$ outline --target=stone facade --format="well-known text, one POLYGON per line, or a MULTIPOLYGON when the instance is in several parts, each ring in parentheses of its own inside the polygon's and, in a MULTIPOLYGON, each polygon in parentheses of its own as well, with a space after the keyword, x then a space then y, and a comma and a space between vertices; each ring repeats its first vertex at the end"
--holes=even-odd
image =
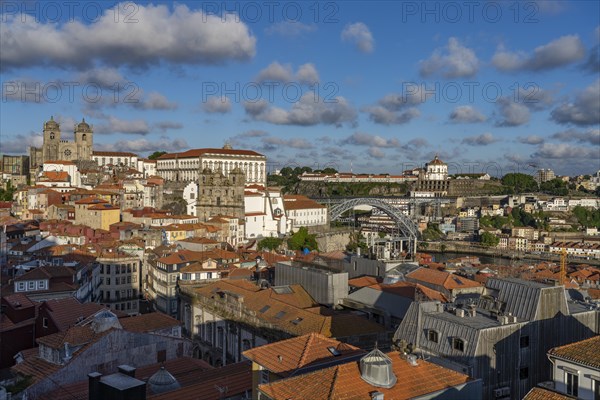
POLYGON ((240 168, 229 171, 226 177, 220 170, 214 171, 205 168, 200 174, 198 200, 196 209, 199 220, 204 222, 217 215, 232 216, 244 221, 244 198, 245 176, 244 172, 240 168))

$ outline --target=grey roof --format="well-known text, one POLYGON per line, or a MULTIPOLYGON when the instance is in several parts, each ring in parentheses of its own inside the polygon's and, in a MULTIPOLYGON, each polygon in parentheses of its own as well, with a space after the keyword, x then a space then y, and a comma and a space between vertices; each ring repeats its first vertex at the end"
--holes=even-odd
POLYGON ((386 311, 392 316, 400 318, 404 318, 406 313, 412 302, 412 299, 391 293, 367 287, 363 287, 347 296, 350 300, 362 303, 370 306, 374 308, 386 311))
POLYGON ((101 377, 101 382, 117 389, 124 390, 143 385, 145 385, 145 382, 129 376, 121 373, 117 373, 101 377))
POLYGON ((535 319, 538 306, 540 299, 542 289, 551 288, 550 286, 534 282, 517 279, 506 279, 490 278, 486 283, 487 288, 498 290, 498 299, 505 304, 504 312, 509 313, 516 316, 520 319, 531 321, 535 319))

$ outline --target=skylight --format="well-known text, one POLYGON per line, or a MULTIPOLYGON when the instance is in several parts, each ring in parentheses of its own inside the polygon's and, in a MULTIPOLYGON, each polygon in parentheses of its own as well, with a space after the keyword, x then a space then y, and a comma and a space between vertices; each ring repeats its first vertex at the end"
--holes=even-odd
POLYGON ((279 311, 275 316, 275 318, 280 319, 287 313, 284 311, 279 311))
POLYGON ((270 309, 270 306, 268 305, 266 305, 262 307, 259 311, 260 313, 264 313, 265 312, 269 309, 270 309))
POLYGON ((330 346, 327 348, 330 353, 334 356, 339 356, 341 354, 335 347, 331 346, 330 346))

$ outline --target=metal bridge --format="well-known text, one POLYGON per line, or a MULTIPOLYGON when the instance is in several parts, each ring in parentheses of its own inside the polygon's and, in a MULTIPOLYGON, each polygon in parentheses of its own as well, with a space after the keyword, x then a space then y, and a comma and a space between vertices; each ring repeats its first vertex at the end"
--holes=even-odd
POLYGON ((398 231, 401 237, 398 239, 408 242, 408 252, 414 256, 417 245, 417 240, 419 236, 419 232, 417 224, 410 218, 403 214, 401 210, 385 201, 380 198, 352 198, 343 201, 329 207, 329 222, 338 219, 344 212, 352 209, 358 206, 365 205, 371 206, 380 210, 390 217, 396 224, 398 231))

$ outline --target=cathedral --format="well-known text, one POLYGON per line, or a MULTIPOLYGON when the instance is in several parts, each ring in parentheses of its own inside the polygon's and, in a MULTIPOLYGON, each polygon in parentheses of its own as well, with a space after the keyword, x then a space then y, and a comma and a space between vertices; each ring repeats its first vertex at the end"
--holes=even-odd
POLYGON ((40 165, 50 160, 54 161, 58 160, 67 161, 88 160, 92 160, 93 134, 93 129, 85 121, 85 119, 74 127, 74 141, 61 140, 61 132, 60 125, 52 118, 43 124, 43 144, 41 148, 30 147, 30 159, 32 165, 40 165))

